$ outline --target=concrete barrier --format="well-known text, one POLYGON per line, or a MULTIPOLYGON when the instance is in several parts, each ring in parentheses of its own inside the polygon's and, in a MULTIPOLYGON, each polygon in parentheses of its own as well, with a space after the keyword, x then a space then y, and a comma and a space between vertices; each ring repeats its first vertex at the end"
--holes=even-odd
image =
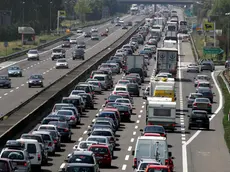
MULTIPOLYGON (((51 45, 61 41, 66 38, 73 36, 73 33, 69 33, 71 34, 68 34, 56 39, 45 43, 36 47, 33 48, 36 49, 40 50, 51 45)), ((27 49, 25 50, 11 54, 7 56, 1 57, 0 58, 0 63, 3 62, 14 59, 15 58, 25 55, 28 51, 30 49, 27 49)), ((105 20, 97 23, 96 25, 98 25, 105 23, 111 20, 111 18, 107 19, 109 20, 105 20)), ((95 26, 95 24, 90 24, 83 27, 84 28, 94 26, 95 26)))
POLYGON ((102 62, 106 60, 115 53, 117 49, 121 48, 122 45, 127 42, 132 35, 135 34, 138 27, 144 24, 144 20, 141 23, 135 26, 131 29, 123 36, 116 41, 111 45, 109 51, 107 46, 105 49, 85 61, 80 65, 66 74, 66 75, 62 77, 38 94, 33 97, 25 103, 21 105, 16 109, 9 113, 7 120, 3 122, 6 126, 9 119, 10 121, 11 116, 17 118, 22 118, 18 122, 11 127, 7 129, 7 131, 3 133, 0 137, 1 140, 0 145, 4 145, 6 141, 22 134, 23 133, 28 132, 45 116, 50 112, 52 107, 54 103, 60 101, 64 96, 68 96, 69 94, 78 82, 86 80, 90 74, 92 70, 95 70, 102 62), (32 108, 32 104, 36 106, 36 108, 31 110, 28 108, 32 108))

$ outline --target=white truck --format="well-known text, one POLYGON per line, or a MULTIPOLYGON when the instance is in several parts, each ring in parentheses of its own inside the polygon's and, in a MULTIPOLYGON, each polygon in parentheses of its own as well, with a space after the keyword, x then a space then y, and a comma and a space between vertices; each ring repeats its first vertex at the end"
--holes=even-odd
POLYGON ((173 48, 177 49, 178 47, 177 41, 173 40, 164 40, 163 43, 163 47, 168 48, 173 48))
POLYGON ((170 98, 169 100, 165 100, 166 99, 164 98, 159 97, 152 101, 153 100, 148 101, 146 109, 146 124, 149 125, 161 125, 166 129, 168 129, 174 131, 176 126, 176 102, 170 102, 170 98), (163 99, 165 99, 164 100, 160 100, 163 99))
POLYGON ((162 47, 164 48, 157 48, 156 57, 156 67, 155 65, 156 74, 158 74, 160 72, 167 72, 172 74, 175 79, 177 72, 178 54, 178 49, 176 48, 166 48, 162 47))
POLYGON ((129 70, 133 68, 143 68, 144 66, 144 56, 142 55, 131 55, 127 56, 127 62, 126 60, 127 65, 126 63, 127 67, 127 70, 129 70))

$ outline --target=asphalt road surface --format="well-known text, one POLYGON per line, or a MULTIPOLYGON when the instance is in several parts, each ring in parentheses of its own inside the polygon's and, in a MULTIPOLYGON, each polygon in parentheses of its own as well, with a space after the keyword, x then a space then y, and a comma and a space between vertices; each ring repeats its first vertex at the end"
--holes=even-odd
MULTIPOLYGON (((72 51, 76 48, 74 44, 70 49, 66 49, 66 58, 69 64, 69 69, 55 69, 55 61, 51 60, 51 49, 62 45, 59 43, 44 49, 40 54, 40 61, 27 61, 25 56, 17 59, 13 61, 9 61, 1 64, 0 75, 7 74, 7 66, 11 65, 16 62, 18 66, 20 66, 23 70, 23 77, 12 78, 12 89, 0 89, 0 113, 5 114, 33 96, 33 95, 42 90, 42 88, 29 88, 27 83, 28 79, 31 74, 41 74, 45 77, 44 84, 45 87, 52 83, 64 75, 69 71, 83 62, 82 60, 71 60, 72 55, 72 51)), ((110 32, 108 37, 101 37, 99 41, 93 41, 89 38, 85 38, 82 36, 76 36, 78 35, 73 36, 79 41, 85 41, 86 45, 86 50, 85 57, 86 59, 91 57, 105 48, 112 44, 116 40, 126 33, 128 30, 122 30, 121 27, 115 27, 114 24, 107 23, 98 27, 98 32, 99 34, 103 31, 108 27, 110 28, 110 32)), ((145 17, 143 16, 131 16, 129 15, 122 18, 125 22, 129 21, 133 21, 133 25, 135 21, 139 21, 145 17)), ((90 30, 90 27, 85 31, 90 30)))

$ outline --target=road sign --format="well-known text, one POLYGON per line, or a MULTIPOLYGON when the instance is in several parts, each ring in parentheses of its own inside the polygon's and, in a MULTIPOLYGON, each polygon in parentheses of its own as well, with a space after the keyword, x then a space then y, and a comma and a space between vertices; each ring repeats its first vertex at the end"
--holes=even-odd
POLYGON ((8 42, 4 42, 4 46, 5 48, 8 47, 8 42))
POLYGON ((62 18, 66 17, 66 11, 60 10, 58 12, 60 18, 62 18))
POLYGON ((213 31, 214 29, 214 23, 212 22, 204 22, 203 26, 205 31, 213 31))
POLYGON ((220 48, 214 47, 204 47, 203 50, 203 54, 217 54, 215 55, 223 53, 225 51, 220 48))

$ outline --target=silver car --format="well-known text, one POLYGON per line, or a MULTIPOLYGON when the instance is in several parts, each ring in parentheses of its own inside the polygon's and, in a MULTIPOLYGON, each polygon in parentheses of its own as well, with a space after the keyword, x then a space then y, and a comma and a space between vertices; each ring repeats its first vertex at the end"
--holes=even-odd
POLYGON ((98 142, 96 141, 82 141, 80 142, 76 145, 74 145, 73 150, 76 151, 87 151, 90 146, 94 144, 98 144, 98 142))
POLYGON ((34 49, 33 50, 29 50, 27 54, 27 58, 28 62, 30 60, 39 60, 39 55, 38 50, 34 49))
POLYGON ((200 71, 200 66, 196 64, 189 64, 187 67, 187 72, 194 72, 199 73, 200 71))
POLYGON ((102 92, 102 88, 100 82, 101 81, 95 80, 93 81, 88 81, 88 82, 91 86, 92 84, 94 88, 94 92, 101 93, 102 92))
POLYGON ((12 66, 8 68, 8 75, 9 77, 13 76, 17 76, 22 77, 22 71, 20 67, 18 66, 12 66))
POLYGON ((56 69, 64 68, 67 69, 69 68, 68 62, 64 59, 58 59, 56 62, 56 69))
POLYGON ((201 81, 210 81, 210 77, 207 75, 197 75, 194 79, 194 86, 197 87, 197 84, 201 81))
POLYGON ((78 125, 77 124, 77 119, 74 113, 72 112, 74 111, 68 110, 58 110, 57 113, 57 115, 65 116, 67 118, 69 125, 74 126, 78 125))
POLYGON ((190 108, 191 108, 196 98, 201 98, 204 96, 200 93, 190 93, 189 97, 188 95, 187 98, 187 107, 190 108))

